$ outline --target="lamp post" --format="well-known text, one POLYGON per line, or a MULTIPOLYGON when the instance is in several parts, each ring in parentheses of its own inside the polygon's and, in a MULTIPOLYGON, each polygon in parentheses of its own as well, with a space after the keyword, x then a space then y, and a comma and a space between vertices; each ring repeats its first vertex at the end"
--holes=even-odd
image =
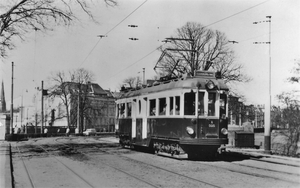
POLYGON ((271 16, 266 16, 266 17, 268 20, 256 22, 253 22, 253 24, 256 24, 264 22, 269 22, 269 41, 267 42, 254 42, 254 44, 269 44, 269 74, 268 91, 268 95, 265 106, 264 121, 264 149, 266 153, 270 153, 271 149, 271 139, 270 135, 271 125, 271 16))

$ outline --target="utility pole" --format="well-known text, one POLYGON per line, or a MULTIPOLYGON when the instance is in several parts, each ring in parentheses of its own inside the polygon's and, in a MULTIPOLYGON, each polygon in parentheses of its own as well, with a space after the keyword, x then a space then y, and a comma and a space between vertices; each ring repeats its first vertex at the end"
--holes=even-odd
POLYGON ((143 85, 147 84, 145 82, 145 68, 143 68, 143 85))
POLYGON ((23 121, 22 123, 23 117, 23 94, 22 92, 21 101, 21 115, 20 113, 21 117, 21 128, 22 126, 23 121))
POLYGON ((39 114, 35 113, 35 134, 37 134, 37 121, 38 115, 39 114))
POLYGON ((27 119, 26 117, 27 120, 25 126, 25 134, 27 134, 27 130, 28 122, 28 106, 27 108, 27 119))
POLYGON ((43 95, 44 91, 43 86, 43 81, 41 81, 41 134, 43 134, 43 129, 44 115, 44 104, 43 95))
POLYGON ((14 75, 14 62, 12 62, 12 70, 11 85, 11 101, 10 116, 10 134, 13 134, 14 133, 13 124, 13 89, 14 81, 13 83, 14 75))
POLYGON ((266 100, 264 118, 264 149, 266 153, 270 153, 271 149, 271 135, 270 137, 271 129, 271 16, 267 16, 265 17, 269 19, 268 20, 256 22, 253 22, 253 24, 256 24, 264 22, 269 22, 269 42, 254 42, 254 44, 269 44, 269 75, 268 92, 268 96, 266 100))
POLYGON ((76 133, 79 133, 80 131, 80 92, 81 88, 80 87, 82 86, 79 85, 78 95, 77 108, 77 124, 76 133))

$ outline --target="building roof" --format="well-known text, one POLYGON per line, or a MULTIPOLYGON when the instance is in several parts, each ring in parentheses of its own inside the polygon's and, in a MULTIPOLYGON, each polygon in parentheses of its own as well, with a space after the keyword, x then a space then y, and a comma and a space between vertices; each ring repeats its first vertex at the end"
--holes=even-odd
POLYGON ((89 92, 93 93, 95 95, 107 95, 108 93, 100 86, 96 83, 89 83, 87 84, 90 90, 89 92))
POLYGON ((74 92, 78 92, 79 86, 80 84, 81 90, 82 90, 86 92, 90 95, 97 96, 111 96, 108 91, 104 90, 99 84, 90 82, 86 84, 81 84, 73 82, 63 82, 60 87, 61 89, 65 89, 71 93, 74 92))

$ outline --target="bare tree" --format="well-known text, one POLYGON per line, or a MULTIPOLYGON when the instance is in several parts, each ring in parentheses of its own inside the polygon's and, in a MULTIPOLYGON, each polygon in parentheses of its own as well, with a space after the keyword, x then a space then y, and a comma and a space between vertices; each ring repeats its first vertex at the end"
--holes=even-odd
MULTIPOLYGON (((280 132, 284 138, 284 143, 275 143, 274 148, 278 148, 278 150, 281 150, 282 154, 290 156, 295 156, 299 157, 299 153, 296 152, 299 150, 300 134, 300 105, 299 90, 294 90, 289 92, 284 92, 277 96, 277 98, 282 105, 282 107, 273 107, 272 123, 285 129, 280 132)), ((300 72, 300 61, 296 59, 295 65, 291 72, 292 76, 288 77, 288 81, 293 84, 299 84, 300 72)))
POLYGON ((170 77, 179 77, 184 74, 194 75, 196 70, 207 70, 220 71, 226 82, 239 81, 237 82, 245 81, 249 81, 248 77, 241 73, 242 65, 236 64, 234 61, 234 52, 230 49, 229 42, 224 34, 219 31, 213 31, 203 26, 203 25, 192 22, 188 22, 182 27, 177 29, 176 34, 174 37, 167 38, 167 44, 160 48, 162 53, 155 67, 156 69, 158 68, 160 72, 170 77))
MULTIPOLYGON (((7 50, 12 50, 15 46, 13 40, 15 37, 24 40, 25 34, 35 30, 45 31, 52 30, 54 25, 60 25, 69 26, 73 21, 78 19, 74 11, 77 6, 93 20, 95 21, 92 13, 90 10, 90 5, 92 0, 89 2, 85 0, 18 0, 12 0, 8 1, 5 1, 5 3, 1 3, 0 8, 1 12, 0 19, 0 57, 7 57, 7 50)), ((117 5, 116 0, 102 0, 109 6, 113 6, 117 5)))
POLYGON ((63 71, 59 71, 55 73, 50 77, 50 81, 52 84, 51 91, 49 97, 59 97, 62 101, 64 105, 66 110, 66 114, 58 114, 61 115, 55 119, 59 119, 64 117, 68 118, 67 119, 68 128, 72 125, 76 125, 78 116, 77 117, 78 106, 79 104, 80 117, 81 125, 83 124, 83 120, 87 111, 92 108, 91 106, 91 102, 88 97, 90 90, 88 86, 89 83, 94 80, 94 74, 86 69, 81 68, 73 70, 66 73, 63 71), (72 109, 70 108, 72 104, 72 109))
POLYGON ((295 157, 300 154, 298 153, 297 153, 299 146, 298 144, 300 140, 300 102, 299 100, 295 98, 295 96, 293 92, 291 93, 285 92, 277 96, 278 100, 285 106, 281 109, 280 118, 275 119, 271 120, 277 125, 281 125, 279 126, 285 127, 285 130, 281 131, 281 133, 284 137, 285 138, 284 143, 277 143, 277 146, 271 146, 277 148, 285 155, 295 157))
POLYGON ((295 65, 292 71, 293 76, 289 77, 288 80, 289 82, 294 83, 300 83, 300 59, 298 59, 297 61, 296 59, 295 65))
MULTIPOLYGON (((54 97, 59 97, 62 101, 62 102, 65 107, 66 111, 65 113, 61 113, 61 111, 60 110, 58 111, 58 115, 53 121, 56 119, 60 119, 66 117, 67 119, 67 124, 69 128, 70 126, 70 110, 69 112, 70 104, 70 96, 69 98, 70 91, 67 90, 67 81, 68 79, 63 71, 59 71, 55 73, 54 72, 50 79, 53 84, 51 88, 50 89, 51 91, 49 97, 56 98, 54 97)), ((60 106, 59 106, 56 108, 60 109, 60 106)))
POLYGON ((125 85, 130 88, 133 88, 141 85, 142 83, 142 79, 141 81, 140 77, 131 77, 131 76, 123 80, 122 84, 120 84, 120 87, 124 87, 124 85, 125 85))

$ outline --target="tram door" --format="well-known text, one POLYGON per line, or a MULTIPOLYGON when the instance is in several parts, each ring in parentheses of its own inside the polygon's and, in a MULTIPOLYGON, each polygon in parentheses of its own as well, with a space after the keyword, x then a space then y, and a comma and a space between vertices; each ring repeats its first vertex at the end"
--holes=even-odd
POLYGON ((142 102, 139 98, 136 102, 136 127, 135 132, 136 138, 135 136, 136 140, 136 144, 137 143, 141 144, 142 140, 142 132, 143 128, 142 130, 143 125, 142 127, 143 122, 142 113, 142 102))
POLYGON ((146 137, 147 139, 147 120, 146 118, 147 100, 141 98, 137 100, 136 113, 137 114, 136 119, 136 142, 142 145, 143 145, 147 144, 142 141, 145 140, 146 137))

